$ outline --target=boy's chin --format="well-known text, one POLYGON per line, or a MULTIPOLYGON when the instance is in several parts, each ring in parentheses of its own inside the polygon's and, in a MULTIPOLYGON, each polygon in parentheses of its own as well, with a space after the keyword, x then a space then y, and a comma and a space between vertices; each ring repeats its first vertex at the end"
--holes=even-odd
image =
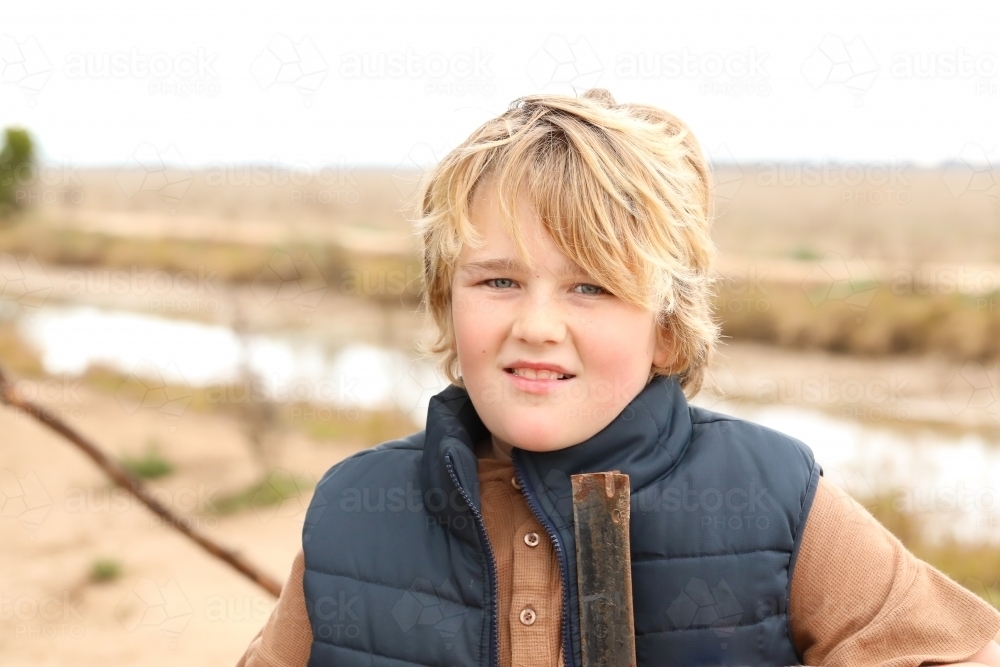
POLYGON ((577 443, 561 442, 557 441, 551 442, 543 442, 531 441, 522 443, 517 442, 511 443, 516 447, 522 450, 540 453, 556 451, 570 447, 577 443))
POLYGON ((535 452, 545 452, 561 450, 580 443, 588 438, 588 434, 578 434, 566 431, 565 424, 559 424, 554 428, 550 425, 531 425, 522 423, 507 429, 505 440, 511 445, 523 450, 535 452))

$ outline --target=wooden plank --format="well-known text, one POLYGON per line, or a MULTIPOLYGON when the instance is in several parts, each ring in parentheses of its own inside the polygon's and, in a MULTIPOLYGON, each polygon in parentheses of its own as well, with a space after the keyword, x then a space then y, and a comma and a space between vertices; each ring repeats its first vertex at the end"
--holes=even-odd
POLYGON ((576 540, 577 576, 580 606, 582 667, 636 667, 629 540, 630 501, 629 476, 616 471, 571 475, 576 540))

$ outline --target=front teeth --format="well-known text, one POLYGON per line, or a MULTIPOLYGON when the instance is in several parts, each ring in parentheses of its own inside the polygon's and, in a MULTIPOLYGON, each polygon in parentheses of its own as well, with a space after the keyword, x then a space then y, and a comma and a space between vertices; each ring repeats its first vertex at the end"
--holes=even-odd
POLYGON ((546 370, 537 370, 525 368, 515 368, 511 370, 515 375, 529 379, 545 380, 564 379, 570 377, 567 375, 558 373, 554 371, 546 370))

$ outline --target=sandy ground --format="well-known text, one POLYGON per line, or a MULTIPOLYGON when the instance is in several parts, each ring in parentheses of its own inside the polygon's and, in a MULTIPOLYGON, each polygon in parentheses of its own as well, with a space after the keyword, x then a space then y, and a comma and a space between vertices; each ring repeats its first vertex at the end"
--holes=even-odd
MULTIPOLYGON (((3 511, 0 520, 0 661, 5 665, 233 665, 273 608, 273 598, 157 520, 142 506, 108 485, 96 467, 72 446, 27 418, 8 409, 0 412, 3 451, 0 465, 3 511), (94 585, 86 580, 93 562, 110 557, 123 564, 122 574, 116 581, 94 585)), ((258 474, 237 423, 227 417, 187 412, 173 423, 156 411, 140 410, 128 416, 114 397, 80 387, 61 395, 70 399, 52 403, 76 427, 115 454, 140 453, 150 436, 158 441, 178 467, 176 474, 150 484, 172 509, 189 516, 216 539, 241 551, 283 583, 299 545, 307 493, 269 509, 251 510, 223 518, 201 511, 227 492, 245 487, 258 474)), ((330 466, 359 447, 312 442, 292 434, 281 445, 275 468, 316 478, 330 466)))

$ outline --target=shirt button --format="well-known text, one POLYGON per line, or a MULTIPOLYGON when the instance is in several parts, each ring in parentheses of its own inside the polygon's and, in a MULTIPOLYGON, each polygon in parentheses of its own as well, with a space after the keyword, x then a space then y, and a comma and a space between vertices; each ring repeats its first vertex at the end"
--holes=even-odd
POLYGON ((527 626, 531 625, 535 622, 536 618, 536 614, 534 610, 529 607, 524 609, 520 613, 519 618, 522 623, 527 626))
POLYGON ((540 539, 538 534, 534 532, 530 532, 524 536, 524 542, 530 547, 536 547, 539 543, 540 539))
POLYGON ((516 476, 512 476, 511 481, 512 484, 514 488, 519 490, 522 488, 521 487, 517 481, 516 476))

